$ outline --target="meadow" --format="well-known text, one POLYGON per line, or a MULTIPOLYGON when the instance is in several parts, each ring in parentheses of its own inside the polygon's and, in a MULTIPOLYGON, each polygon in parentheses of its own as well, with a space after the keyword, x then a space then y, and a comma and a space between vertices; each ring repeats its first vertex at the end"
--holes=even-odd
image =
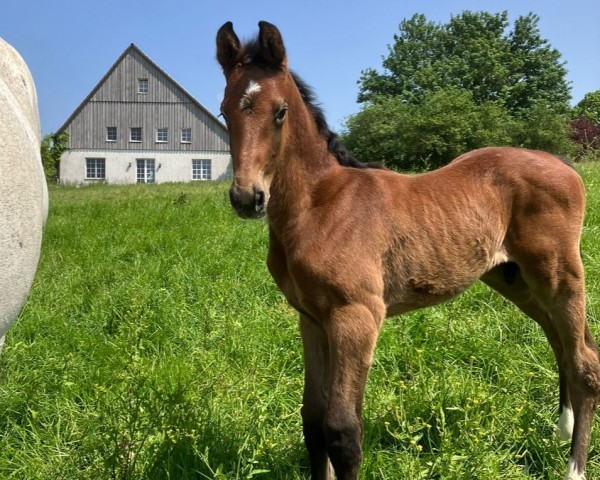
MULTIPOLYGON (((27 303, 0 356, 0 479, 34 480, 113 479, 307 479, 309 471, 301 431, 302 354, 296 316, 276 288, 266 269, 267 229, 265 221, 241 221, 229 207, 226 183, 125 186, 51 187, 51 206, 38 273, 27 303)), ((361 472, 363 479, 563 479, 569 446, 555 438, 559 389, 554 357, 539 327, 482 284, 476 284, 465 294, 444 305, 387 320, 382 330, 365 397, 365 456, 361 472)), ((588 316, 593 333, 600 341, 600 164, 578 166, 588 189, 588 208, 582 247, 587 276, 588 316)), ((600 478, 600 422, 594 427, 587 478, 600 478)))

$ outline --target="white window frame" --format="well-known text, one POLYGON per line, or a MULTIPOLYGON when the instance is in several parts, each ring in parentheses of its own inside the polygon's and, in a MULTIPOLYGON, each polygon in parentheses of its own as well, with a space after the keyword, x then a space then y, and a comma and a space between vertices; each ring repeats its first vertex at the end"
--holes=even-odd
POLYGON ((156 143, 168 143, 168 128, 164 127, 162 127, 156 129, 156 143))
POLYGON ((109 142, 116 142, 118 138, 118 132, 117 127, 113 126, 109 127, 106 127, 106 141, 109 142), (114 138, 111 138, 111 132, 114 132, 114 138))
POLYGON ((99 157, 86 157, 86 162, 85 169, 86 167, 85 180, 106 180, 106 163, 105 158, 99 157))
POLYGON ((208 181, 212 180, 212 159, 192 159, 192 181, 208 181))
POLYGON ((181 143, 183 143, 188 144, 192 142, 192 129, 190 128, 182 128, 181 131, 181 143))
POLYGON ((141 143, 143 138, 142 131, 142 127, 131 127, 130 130, 130 137, 129 141, 133 143, 141 143), (138 132, 139 130, 139 140, 138 138, 134 138, 134 132, 138 132))
POLYGON ((138 94, 148 94, 149 92, 149 79, 147 78, 138 78, 138 91, 137 89, 138 94))

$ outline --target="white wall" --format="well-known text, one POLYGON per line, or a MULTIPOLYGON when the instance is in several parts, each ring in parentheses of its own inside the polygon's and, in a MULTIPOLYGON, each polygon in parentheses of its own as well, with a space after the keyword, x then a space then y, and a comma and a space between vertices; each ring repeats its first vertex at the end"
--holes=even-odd
POLYGON ((105 158, 106 177, 104 181, 113 184, 134 184, 137 180, 136 160, 142 158, 155 159, 155 183, 172 182, 188 182, 192 180, 192 159, 210 159, 212 166, 212 180, 219 180, 231 177, 231 158, 228 153, 208 152, 173 152, 139 151, 97 150, 67 150, 62 154, 60 168, 60 182, 64 184, 81 184, 97 182, 99 180, 86 179, 86 158, 105 158))

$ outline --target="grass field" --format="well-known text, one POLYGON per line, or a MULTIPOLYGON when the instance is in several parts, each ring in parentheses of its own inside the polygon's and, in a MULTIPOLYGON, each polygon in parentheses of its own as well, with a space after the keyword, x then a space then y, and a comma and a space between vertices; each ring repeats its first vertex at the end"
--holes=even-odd
MULTIPOLYGON (((9 334, 0 361, 0 478, 5 479, 291 479, 309 478, 301 431, 302 356, 296 316, 276 289, 266 270, 267 227, 264 222, 238 220, 228 205, 226 184, 205 184, 74 188, 52 188, 50 212, 38 274, 22 316, 9 334)), ((569 445, 555 440, 558 388, 553 356, 539 327, 481 284, 449 304, 388 320, 382 331, 365 398, 365 457, 361 474, 363 479, 563 479, 569 445)), ((588 278, 588 312, 592 330, 599 340, 600 264, 600 165, 590 164, 580 167, 588 189, 588 212, 583 241, 583 252, 588 278)), ((587 478, 600 478, 600 432, 594 428, 587 478)))

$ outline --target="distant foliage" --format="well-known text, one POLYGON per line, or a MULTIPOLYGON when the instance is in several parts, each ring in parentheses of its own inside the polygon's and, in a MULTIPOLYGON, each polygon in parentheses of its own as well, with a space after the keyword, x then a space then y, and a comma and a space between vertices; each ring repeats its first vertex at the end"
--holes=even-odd
POLYGON ((41 157, 47 181, 55 181, 58 179, 60 160, 63 152, 68 149, 69 141, 69 136, 67 132, 63 132, 60 134, 56 135, 52 133, 43 137, 41 144, 41 157))
POLYGON ((591 121, 588 117, 582 116, 570 122, 571 132, 571 140, 577 145, 576 154, 577 159, 589 156, 598 157, 600 153, 600 125, 591 121))
POLYGON ((470 92, 454 88, 434 92, 419 105, 407 104, 397 97, 392 97, 365 107, 363 111, 348 120, 345 138, 348 147, 370 161, 377 161, 404 170, 420 170, 437 167, 447 163, 460 154, 483 144, 508 144, 514 127, 512 120, 503 109, 493 102, 486 102, 480 106, 476 105, 470 92))
POLYGON ((572 109, 572 119, 570 123, 571 131, 571 139, 576 145, 575 157, 581 160, 600 160, 600 89, 592 92, 587 93, 579 103, 572 109))
POLYGON ((363 161, 382 161, 388 166, 400 169, 435 168, 445 164, 465 151, 488 145, 510 145, 541 149, 567 155, 573 150, 565 117, 569 110, 570 89, 565 77, 566 71, 559 52, 541 37, 538 26, 539 18, 534 14, 518 17, 511 29, 506 12, 496 14, 466 11, 452 18, 447 24, 435 24, 420 14, 402 22, 386 57, 383 61, 383 71, 368 69, 361 74, 358 101, 364 104, 363 110, 348 119, 344 138, 349 148, 363 161))
POLYGON ((573 145, 569 139, 570 131, 566 117, 548 108, 546 104, 541 102, 532 106, 530 110, 514 117, 516 127, 511 138, 510 145, 541 150, 556 154, 562 155, 571 156, 573 152, 573 145))
POLYGON ((600 90, 595 90, 597 91, 587 93, 584 97, 573 109, 573 117, 576 118, 584 117, 597 126, 600 126, 600 90))
POLYGON ((564 64, 560 59, 561 53, 549 45, 548 41, 542 38, 538 27, 539 17, 531 13, 517 18, 510 31, 507 12, 498 13, 476 12, 466 11, 454 17, 446 24, 436 24, 427 20, 424 15, 418 14, 400 23, 399 34, 395 35, 393 45, 389 46, 389 56, 383 60, 383 73, 370 68, 364 71, 359 81, 360 89, 359 102, 374 102, 380 97, 399 97, 409 103, 421 103, 431 92, 452 87, 470 91, 476 104, 488 101, 498 101, 512 113, 527 110, 542 101, 554 110, 566 113, 570 96, 564 64))
POLYGON ((500 146, 509 145, 543 150, 568 155, 574 150, 569 137, 569 127, 564 117, 540 105, 534 108, 526 115, 512 115, 498 103, 489 101, 477 104, 470 92, 454 88, 450 88, 432 93, 421 104, 415 105, 403 102, 399 97, 387 98, 367 106, 362 111, 348 119, 343 137, 347 147, 363 160, 382 162, 389 167, 404 171, 425 170, 441 167, 464 152, 480 147, 492 145, 500 146))

